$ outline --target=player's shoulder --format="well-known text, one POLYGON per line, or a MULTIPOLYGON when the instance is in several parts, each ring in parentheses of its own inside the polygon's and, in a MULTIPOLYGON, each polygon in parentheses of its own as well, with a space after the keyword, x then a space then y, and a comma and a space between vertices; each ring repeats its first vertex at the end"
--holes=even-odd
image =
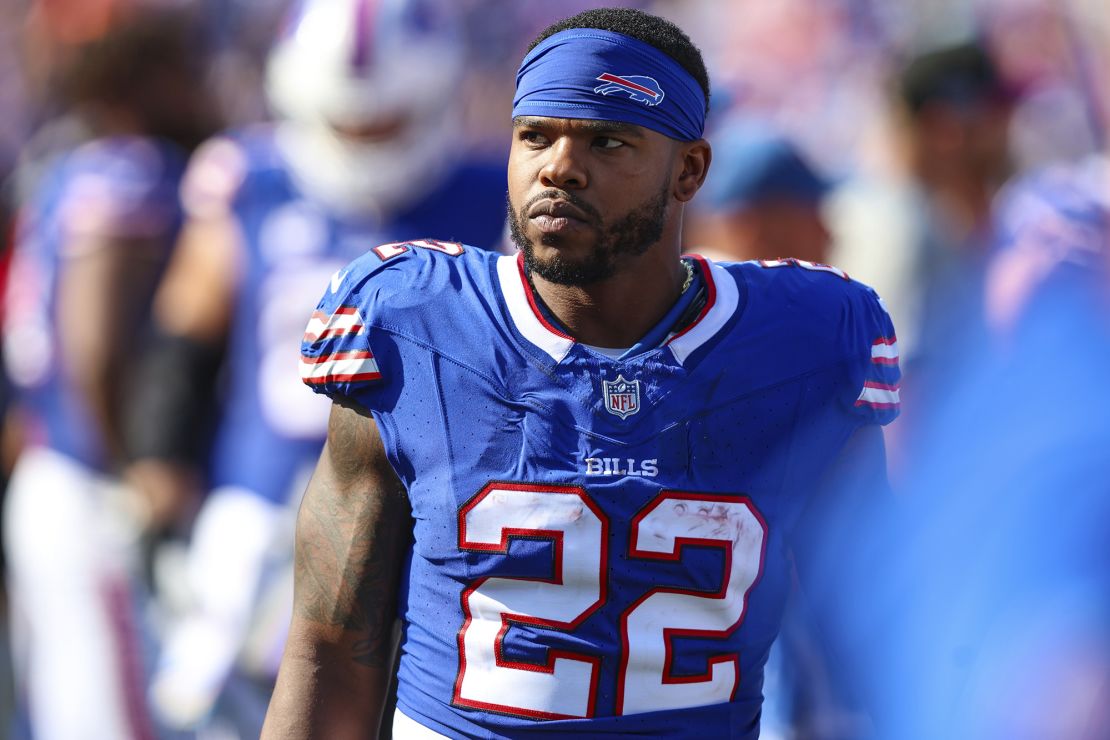
POLYGON ((1036 245, 1046 252, 1084 251, 1083 245, 1099 243, 1098 235, 1105 231, 1110 211, 1110 190, 1105 186, 1110 179, 1110 156, 1096 155, 1074 163, 1054 164, 1033 171, 1009 183, 1000 193, 995 204, 996 226, 1000 249, 1016 246, 1036 245))
POLYGON ((745 326, 775 327, 775 334, 784 345, 792 341, 805 348, 806 355, 831 359, 870 355, 875 341, 892 345, 896 342, 895 331, 883 301, 870 286, 853 279, 842 270, 833 266, 793 259, 723 263, 724 268, 745 286, 745 326))
POLYGON ((54 217, 64 233, 97 235, 108 237, 147 236, 165 234, 179 221, 178 189, 185 163, 185 153, 174 145, 153 138, 136 136, 118 136, 93 140, 76 147, 65 156, 55 176, 49 180, 52 193, 48 196, 56 205, 54 217))
POLYGON ((203 215, 217 209, 225 209, 243 193, 250 189, 250 183, 264 179, 283 176, 282 162, 276 148, 273 125, 256 124, 222 132, 203 142, 190 158, 182 189, 183 200, 190 213, 203 215))
POLYGON ((132 135, 99 138, 82 143, 73 149, 64 160, 64 174, 69 179, 79 181, 81 187, 108 187, 135 192, 151 189, 167 182, 176 182, 184 169, 186 155, 181 149, 167 142, 149 137, 132 135))
POLYGON ((1076 162, 1052 164, 1025 174, 1009 183, 997 196, 994 206, 994 244, 985 278, 985 307, 988 324, 993 331, 1011 332, 1023 317, 1030 317, 1030 305, 1055 293, 1056 299, 1081 295, 1092 288, 1099 293, 1098 283, 1104 279, 1107 252, 1110 248, 1110 187, 1110 155, 1095 155, 1076 162))
POLYGON ((881 301, 871 287, 850 277, 846 272, 835 266, 791 258, 771 260, 759 260, 731 263, 719 263, 747 286, 751 298, 769 303, 778 311, 797 311, 804 314, 841 305, 845 306, 862 305, 881 301))
POLYGON ((732 263, 724 267, 747 286, 747 299, 738 339, 746 345, 753 332, 770 344, 778 359, 787 358, 799 369, 837 368, 845 381, 840 384, 842 400, 856 419, 865 423, 888 423, 898 415, 900 382, 899 351, 895 328, 881 299, 872 288, 852 278, 836 267, 796 260, 732 263))
POLYGON ((425 239, 378 244, 334 274, 308 324, 302 346, 301 377, 314 391, 328 395, 350 395, 398 377, 397 339, 404 336, 406 345, 437 349, 456 348, 474 326, 474 316, 480 315, 497 255, 464 244, 425 239))
POLYGON ((397 311, 453 301, 459 301, 484 291, 498 254, 458 242, 423 237, 375 245, 333 274, 324 303, 342 302, 348 305, 364 307, 376 314, 384 310, 397 311), (335 296, 330 302, 327 296, 335 296))

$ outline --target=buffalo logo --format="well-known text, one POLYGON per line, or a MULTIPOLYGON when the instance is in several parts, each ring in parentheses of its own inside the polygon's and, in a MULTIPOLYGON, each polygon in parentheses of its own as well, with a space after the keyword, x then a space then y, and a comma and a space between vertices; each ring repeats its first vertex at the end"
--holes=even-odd
POLYGON ((606 410, 623 419, 638 412, 640 408, 640 384, 639 380, 628 381, 619 375, 615 381, 603 381, 603 392, 606 410))
POLYGON ((657 81, 652 77, 634 75, 620 76, 606 72, 595 78, 604 83, 594 88, 594 92, 605 96, 616 93, 622 93, 627 95, 634 101, 641 102, 649 106, 655 106, 662 102, 664 97, 664 92, 657 81))

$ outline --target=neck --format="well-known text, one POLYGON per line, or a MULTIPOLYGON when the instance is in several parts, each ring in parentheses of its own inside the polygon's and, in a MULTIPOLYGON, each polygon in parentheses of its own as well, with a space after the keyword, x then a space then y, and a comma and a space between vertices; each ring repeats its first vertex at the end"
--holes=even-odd
POLYGON ((677 240, 674 249, 653 248, 643 255, 633 258, 615 275, 604 281, 589 286, 567 286, 549 282, 536 275, 532 275, 533 286, 548 308, 579 342, 600 347, 621 348, 632 346, 653 328, 664 316, 681 294, 688 273, 679 258, 677 240))

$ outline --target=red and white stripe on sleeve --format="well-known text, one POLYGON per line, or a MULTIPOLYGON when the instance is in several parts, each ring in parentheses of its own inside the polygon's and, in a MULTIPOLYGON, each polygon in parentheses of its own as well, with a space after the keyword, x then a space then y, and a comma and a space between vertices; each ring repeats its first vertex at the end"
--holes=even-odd
POLYGON ((314 387, 329 386, 377 380, 381 378, 379 367, 365 340, 366 329, 361 315, 356 307, 346 305, 336 308, 330 315, 318 310, 312 316, 307 327, 302 348, 300 371, 303 382, 314 387))
POLYGON ((880 336, 872 342, 870 353, 870 362, 861 391, 855 402, 855 406, 897 413, 900 406, 900 383, 899 354, 897 338, 892 332, 889 336, 880 336))

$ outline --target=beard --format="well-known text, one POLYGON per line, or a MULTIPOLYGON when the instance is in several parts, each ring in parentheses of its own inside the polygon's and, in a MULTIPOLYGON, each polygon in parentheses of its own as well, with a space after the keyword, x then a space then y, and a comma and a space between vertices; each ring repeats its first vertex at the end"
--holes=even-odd
MULTIPOLYGON (((551 283, 568 286, 588 286, 605 280, 615 275, 624 259, 642 255, 662 237, 670 194, 670 183, 668 177, 658 193, 607 226, 603 224, 596 210, 573 194, 556 190, 546 191, 534 197, 517 212, 508 201, 508 215, 511 239, 523 253, 527 271, 551 283), (591 253, 583 259, 573 260, 560 253, 546 259, 537 258, 534 244, 524 231, 528 210, 534 202, 544 198, 559 198, 569 201, 597 221, 598 238, 591 253)), ((544 245, 558 247, 562 239, 556 234, 545 234, 541 241, 544 245)))

